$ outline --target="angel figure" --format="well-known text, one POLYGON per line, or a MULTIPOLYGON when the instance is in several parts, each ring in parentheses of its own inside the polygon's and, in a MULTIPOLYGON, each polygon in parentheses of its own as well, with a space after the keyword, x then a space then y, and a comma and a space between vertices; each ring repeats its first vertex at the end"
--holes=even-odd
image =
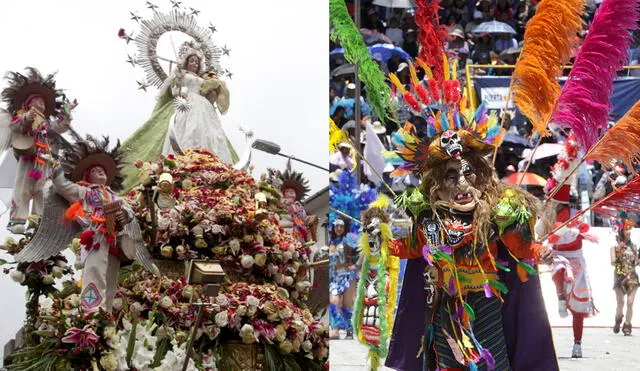
MULTIPOLYGON (((148 161, 155 161, 160 154, 179 153, 184 149, 197 147, 209 150, 223 161, 230 163, 238 162, 238 157, 224 133, 218 113, 225 114, 229 107, 229 91, 225 83, 209 72, 211 68, 200 44, 193 42, 185 42, 179 50, 178 66, 160 87, 158 101, 150 119, 130 137, 125 141, 126 163, 130 164, 137 160, 148 161)), ((125 180, 125 189, 130 189, 135 180, 136 168, 129 166, 124 169, 125 180)))
POLYGON ((309 191, 308 181, 302 177, 302 174, 288 168, 282 175, 282 183, 281 188, 284 198, 285 205, 288 211, 288 215, 283 216, 281 224, 282 228, 292 235, 301 243, 317 241, 317 235, 318 218, 314 215, 307 215, 306 211, 300 201, 304 198, 309 191))
POLYGON ((8 72, 5 78, 8 84, 1 94, 2 100, 7 106, 7 111, 0 110, 0 153, 11 147, 18 162, 10 209, 10 220, 7 228, 13 233, 18 234, 24 233, 28 215, 41 215, 43 208, 43 191, 45 183, 51 170, 48 162, 55 140, 61 137, 55 135, 68 131, 72 118, 70 113, 77 103, 69 104, 60 90, 56 89, 55 74, 44 76, 35 68, 27 67, 25 75, 18 72, 8 72), (29 204, 32 199, 33 203, 31 210, 29 204))
POLYGON ((109 139, 106 137, 101 140, 88 136, 85 140, 74 134, 76 141, 72 147, 65 149, 61 158, 62 164, 56 162, 53 167, 52 186, 47 194, 46 205, 41 224, 32 240, 16 257, 17 262, 36 261, 48 258, 58 253, 68 245, 76 234, 81 232, 80 239, 80 259, 84 266, 82 276, 81 304, 86 312, 94 312, 101 308, 110 313, 117 286, 118 274, 121 260, 138 260, 146 269, 155 274, 159 274, 157 267, 152 263, 150 255, 143 243, 140 229, 131 207, 113 192, 122 189, 122 177, 119 170, 121 161, 120 144, 109 151, 109 139), (59 222, 62 216, 73 224, 73 228, 67 228, 59 222))

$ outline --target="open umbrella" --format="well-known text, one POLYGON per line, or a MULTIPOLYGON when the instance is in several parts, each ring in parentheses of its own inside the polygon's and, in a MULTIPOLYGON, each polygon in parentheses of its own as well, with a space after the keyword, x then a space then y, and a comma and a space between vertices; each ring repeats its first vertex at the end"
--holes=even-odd
POLYGON ((373 3, 375 5, 391 8, 413 8, 413 6, 410 0, 374 0, 373 3))
POLYGON ((553 143, 542 143, 535 152, 531 151, 530 153, 523 153, 523 158, 528 161, 535 162, 536 160, 548 157, 551 157, 559 154, 563 147, 563 144, 553 143))
POLYGON ((335 77, 345 75, 353 75, 355 72, 355 65, 353 64, 344 64, 339 66, 332 70, 331 75, 333 77, 335 77))
POLYGON ((521 47, 513 47, 503 50, 500 54, 501 56, 508 55, 516 55, 520 53, 522 49, 521 47))
POLYGON ((503 139, 503 145, 507 147, 518 148, 532 148, 530 141, 524 137, 513 132, 507 132, 503 139))
POLYGON ((509 184, 517 185, 519 183, 523 186, 541 186, 541 187, 545 186, 547 182, 546 179, 537 174, 528 172, 527 173, 517 172, 503 178, 502 182, 509 184), (524 176, 524 178, 521 183, 520 183, 520 179, 524 176))
MULTIPOLYGON (((395 55, 399 55, 403 60, 410 60, 411 58, 409 54, 402 49, 392 44, 378 44, 368 47, 370 53, 374 59, 384 62, 386 62, 395 55)), ((330 52, 330 55, 335 55, 344 54, 344 48, 336 48, 330 52)))
POLYGON ((506 33, 515 35, 516 31, 509 25, 505 23, 496 21, 490 21, 488 22, 484 22, 475 27, 472 31, 473 34, 480 34, 484 33, 493 34, 502 34, 506 33))
POLYGON ((360 31, 367 45, 371 44, 384 43, 389 43, 389 44, 393 43, 389 37, 382 33, 376 30, 367 29, 365 28, 361 28, 360 31))

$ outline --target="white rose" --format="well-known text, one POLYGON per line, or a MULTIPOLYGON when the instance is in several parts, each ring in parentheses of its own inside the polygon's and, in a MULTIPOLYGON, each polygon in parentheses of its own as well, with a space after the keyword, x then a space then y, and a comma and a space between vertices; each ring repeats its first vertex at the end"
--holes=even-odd
POLYGON ((249 306, 255 306, 257 307, 260 303, 259 299, 252 295, 249 295, 246 297, 246 301, 249 306))
POLYGON ((269 275, 274 275, 278 272, 278 268, 275 264, 269 263, 267 266, 267 268, 269 275))
POLYGON ((254 332, 254 328, 249 324, 244 324, 240 330, 240 335, 242 339, 243 343, 247 343, 248 344, 252 343, 256 341, 256 338, 254 332))
POLYGON ((165 230, 169 228, 171 222, 169 218, 162 216, 160 217, 159 217, 157 222, 158 224, 158 229, 161 230, 165 230))
POLYGON ((283 326, 283 325, 279 324, 281 325, 277 325, 275 331, 276 332, 275 339, 279 342, 281 342, 285 340, 286 338, 286 331, 283 326))
POLYGON ((130 307, 130 311, 134 316, 138 316, 141 312, 143 308, 141 304, 138 302, 134 302, 130 307))
POLYGON ((166 258, 171 258, 173 255, 173 247, 168 245, 166 245, 161 248, 161 255, 166 258))
POLYGON ((262 267, 265 265, 267 258, 265 254, 263 253, 259 253, 255 255, 255 264, 260 267, 262 267))
POLYGON ((294 282, 294 281, 293 277, 289 276, 285 276, 284 281, 285 285, 290 286, 292 286, 294 282))
POLYGON ((248 308, 247 312, 247 316, 251 317, 255 315, 257 311, 257 307, 253 306, 252 306, 248 308))
POLYGON ((176 246, 175 250, 178 255, 182 255, 185 254, 186 250, 184 246, 183 245, 179 245, 177 246, 176 246))
POLYGON ((286 262, 292 259, 293 254, 289 251, 285 251, 283 254, 284 261, 286 262))
POLYGON ((168 296, 164 296, 160 301, 159 304, 162 308, 166 309, 172 306, 173 304, 173 303, 172 299, 168 296))
POLYGON ((185 299, 190 299, 193 295, 194 291, 192 286, 185 286, 182 291, 182 297, 185 299))
POLYGON ((17 270, 15 270, 11 272, 10 276, 12 280, 19 283, 23 283, 25 279, 25 275, 21 272, 17 270))
POLYGON ((118 368, 118 363, 116 358, 112 353, 108 352, 104 353, 100 359, 100 365, 107 371, 114 371, 118 368))
POLYGON ((284 275, 280 273, 277 273, 274 278, 276 282, 278 285, 282 285, 284 282, 284 275))
POLYGON ((291 317, 293 314, 293 312, 287 307, 285 307, 280 313, 280 317, 283 319, 287 319, 291 317))
POLYGON ((312 350, 313 346, 310 340, 306 340, 302 343, 302 347, 303 351, 308 352, 310 352, 312 350))
POLYGON ((237 312, 239 316, 243 316, 247 314, 247 307, 244 305, 240 305, 237 310, 237 312))
POLYGON ((234 253, 237 253, 240 249, 240 241, 237 239, 231 239, 229 242, 229 246, 234 253))
POLYGON ((243 268, 248 269, 252 267, 254 263, 254 260, 252 256, 248 255, 243 255, 241 259, 241 264, 243 268))
POLYGON ((219 294, 216 298, 216 303, 221 306, 227 306, 229 303, 229 301, 226 295, 222 294, 219 294))
POLYGON ((53 305, 54 301, 50 297, 42 295, 40 295, 38 299, 38 303, 41 311, 47 311, 51 309, 53 305))
POLYGON ((298 261, 294 261, 296 262, 293 262, 292 267, 295 273, 296 272, 298 271, 300 267, 300 263, 298 261))
POLYGON ((288 340, 285 340, 281 342, 279 347, 282 352, 286 354, 291 353, 292 349, 293 351, 293 346, 292 342, 288 340))
POLYGON ((228 323, 228 313, 225 309, 225 311, 220 312, 215 315, 215 321, 218 326, 223 327, 227 325, 228 323))
MULTIPOLYGON (((73 307, 77 307, 81 304, 81 300, 79 295, 77 294, 72 294, 66 298, 66 301, 73 307)), ((121 309, 122 305, 122 299, 120 298, 116 298, 118 299, 114 299, 113 308, 119 310, 121 309), (119 301, 119 303, 120 307, 118 309, 116 306, 119 301)))

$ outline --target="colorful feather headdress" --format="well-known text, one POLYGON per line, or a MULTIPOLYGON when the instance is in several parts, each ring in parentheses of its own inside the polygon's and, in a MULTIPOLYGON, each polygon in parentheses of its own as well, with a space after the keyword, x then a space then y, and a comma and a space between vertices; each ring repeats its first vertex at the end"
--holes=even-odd
POLYGON ((427 138, 418 138, 414 125, 407 123, 392 136, 397 151, 385 153, 386 161, 398 166, 391 174, 391 176, 402 176, 410 172, 421 173, 438 163, 472 152, 485 156, 493 152, 502 140, 505 130, 501 127, 498 118, 495 114, 489 115, 484 101, 475 112, 469 109, 464 112, 456 110, 445 111, 428 119, 427 138))

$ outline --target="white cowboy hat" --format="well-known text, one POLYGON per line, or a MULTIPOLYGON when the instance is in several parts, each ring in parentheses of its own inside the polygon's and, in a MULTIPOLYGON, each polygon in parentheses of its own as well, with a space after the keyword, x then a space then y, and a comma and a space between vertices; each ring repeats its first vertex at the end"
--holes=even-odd
POLYGON ((372 127, 373 131, 377 134, 382 134, 386 133, 386 128, 382 125, 380 121, 374 121, 372 125, 372 127))

